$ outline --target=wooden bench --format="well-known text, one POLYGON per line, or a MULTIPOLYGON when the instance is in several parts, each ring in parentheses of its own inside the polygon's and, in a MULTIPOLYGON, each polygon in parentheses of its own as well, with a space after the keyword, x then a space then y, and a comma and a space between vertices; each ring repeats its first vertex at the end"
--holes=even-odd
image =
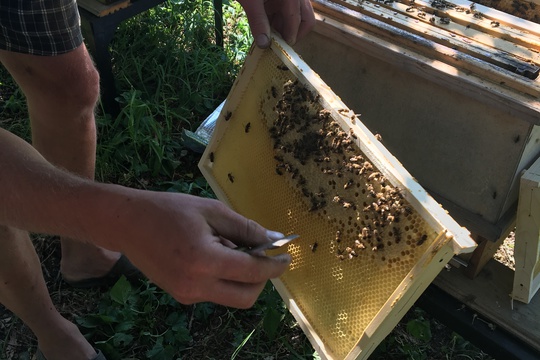
MULTIPOLYGON (((92 55, 101 78, 101 98, 102 104, 106 112, 113 115, 117 114, 119 110, 118 105, 115 99, 117 95, 109 50, 109 46, 112 39, 119 24, 124 21, 156 6, 164 2, 166 0, 119 0, 109 4, 105 4, 97 0, 77 0, 78 5, 81 18, 81 27, 89 50, 92 55)), ((222 0, 214 0, 215 13, 216 41, 219 47, 223 45, 222 14, 222 0)))

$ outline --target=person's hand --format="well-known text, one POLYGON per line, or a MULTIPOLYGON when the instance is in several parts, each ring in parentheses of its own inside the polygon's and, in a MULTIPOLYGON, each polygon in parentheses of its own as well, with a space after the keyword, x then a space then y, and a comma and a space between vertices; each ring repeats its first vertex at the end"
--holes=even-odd
POLYGON ((268 231, 258 224, 232 211, 219 201, 182 194, 136 190, 116 185, 98 183, 75 176, 51 165, 31 146, 24 140, 0 128, 0 169, 11 176, 0 176, 0 223, 31 231, 65 236, 123 253, 150 279, 180 302, 186 304, 205 301, 241 308, 249 307, 254 303, 268 279, 279 277, 288 267, 290 256, 286 254, 275 257, 254 256, 232 248, 236 246, 253 247, 280 238, 282 234, 268 231))
POLYGON ((135 197, 130 196, 129 207, 126 212, 122 211, 124 234, 110 235, 124 238, 122 251, 148 278, 183 304, 189 304, 206 301, 239 308, 251 307, 263 289, 268 279, 276 278, 286 270, 290 261, 290 256, 286 254, 273 257, 253 256, 232 248, 234 246, 250 247, 281 238, 284 234, 268 231, 257 223, 238 214, 218 201, 181 194, 146 192, 138 191, 135 197), (126 227, 132 231, 125 232, 126 227))
POLYGON ((310 31, 315 24, 315 18, 312 6, 310 0, 239 0, 246 13, 255 42, 258 47, 265 48, 270 45, 270 31, 272 26, 278 32, 288 44, 293 45, 310 31))

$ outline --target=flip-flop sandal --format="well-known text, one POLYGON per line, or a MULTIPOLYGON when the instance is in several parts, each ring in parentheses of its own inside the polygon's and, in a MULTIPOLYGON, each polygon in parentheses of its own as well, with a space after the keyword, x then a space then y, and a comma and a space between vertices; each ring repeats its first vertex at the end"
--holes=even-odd
POLYGON ((146 279, 143 273, 139 270, 130 262, 128 258, 122 255, 119 259, 107 274, 101 277, 92 278, 74 281, 63 279, 67 284, 75 288, 82 289, 101 287, 109 287, 115 284, 118 279, 123 275, 131 284, 138 286, 142 280, 146 279))
MULTIPOLYGON (((96 349, 95 350, 97 353, 97 355, 93 358, 90 360, 107 360, 106 358, 100 350, 96 349)), ((39 349, 38 349, 35 356, 36 360, 47 360, 39 349)))

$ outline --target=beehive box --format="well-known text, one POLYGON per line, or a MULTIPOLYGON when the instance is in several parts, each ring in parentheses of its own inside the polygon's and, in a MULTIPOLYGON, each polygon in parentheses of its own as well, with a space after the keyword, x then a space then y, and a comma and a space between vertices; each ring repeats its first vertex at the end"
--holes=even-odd
MULTIPOLYGON (((515 224, 518 199, 523 209, 535 204, 530 195, 517 197, 523 173, 540 157, 540 78, 536 77, 540 61, 540 25, 470 1, 460 0, 443 1, 405 0, 392 1, 346 0, 312 0, 318 22, 313 31, 293 48, 349 106, 362 113, 362 121, 370 130, 381 134, 384 145, 450 214, 457 221, 475 235, 494 241, 505 238, 515 224)), ((515 301, 511 306, 509 294, 522 301, 531 299, 538 280, 537 236, 535 232, 516 230, 516 270, 503 274, 500 268, 490 266, 473 281, 460 275, 461 271, 443 272, 434 283, 462 302, 491 323, 513 335, 540 352, 539 333, 538 293, 528 307, 515 301), (514 277, 514 290, 508 281, 514 277)), ((522 16, 522 9, 540 10, 538 1, 511 0, 511 7, 520 11, 510 13, 522 16)), ((535 220, 528 211, 522 211, 522 220, 535 220)), ((467 270, 475 268, 470 264, 467 270)))
POLYGON ((456 220, 474 234, 493 241, 506 237, 515 222, 520 175, 540 156, 540 78, 536 77, 540 63, 540 25, 464 0, 442 1, 407 0, 393 1, 329 0, 312 0, 318 20, 315 30, 295 46, 295 50, 349 106, 362 113, 362 121, 371 131, 382 134, 384 144, 404 165, 407 169, 456 220))
POLYGON ((269 228, 301 236, 286 248, 293 258, 289 270, 274 284, 304 331, 323 358, 334 359, 366 358, 395 325, 454 254, 473 250, 475 245, 466 230, 453 221, 443 209, 429 196, 358 118, 284 42, 275 37, 269 50, 252 48, 224 106, 212 138, 199 164, 201 170, 218 197, 237 211, 269 228))

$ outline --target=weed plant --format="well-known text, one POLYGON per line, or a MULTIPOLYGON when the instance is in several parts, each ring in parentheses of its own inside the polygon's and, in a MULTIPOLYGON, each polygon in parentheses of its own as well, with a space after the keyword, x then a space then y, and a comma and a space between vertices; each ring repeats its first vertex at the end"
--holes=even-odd
POLYGON ((30 140, 30 130, 25 99, 22 93, 13 79, 4 67, 0 67, 0 128, 8 129, 12 132, 28 141, 30 140))
POLYGON ((226 46, 222 48, 215 45, 215 35, 213 3, 209 1, 171 1, 165 6, 158 6, 141 15, 126 21, 118 30, 111 47, 115 77, 120 94, 117 99, 122 110, 116 119, 110 119, 106 114, 98 117, 99 132, 97 175, 99 179, 129 184, 133 182, 156 182, 155 178, 168 181, 192 175, 192 171, 185 171, 196 161, 191 157, 186 158, 180 140, 181 129, 195 130, 200 123, 226 96, 239 69, 243 57, 249 46, 249 29, 238 7, 226 5, 225 22, 235 26, 234 36, 224 38, 226 46))
MULTIPOLYGON (((119 25, 110 49, 118 92, 119 115, 114 117, 97 108, 98 140, 96 177, 99 181, 118 183, 133 187, 182 192, 208 197, 215 197, 196 167, 199 155, 183 146, 181 135, 183 129, 194 130, 225 98, 250 47, 251 37, 247 21, 239 4, 224 2, 224 48, 216 46, 212 1, 198 0, 171 0, 119 25)), ((148 282, 134 288, 123 278, 109 291, 84 292, 69 290, 58 291, 61 287, 58 276, 50 275, 47 279, 53 298, 62 313, 77 323, 85 335, 112 360, 129 359, 152 359, 161 360, 184 359, 315 359, 319 358, 271 284, 267 285, 254 307, 248 310, 236 310, 208 303, 186 306, 177 303, 168 295, 148 282)), ((407 317, 373 354, 375 359, 489 359, 459 336, 417 311, 412 310, 407 317)), ((3 67, 0 71, 0 125, 29 140, 30 135, 24 98, 3 67)), ((35 350, 36 342, 20 322, 0 307, 0 359, 28 359, 35 350)), ((48 261, 58 257, 57 245, 38 249, 39 256, 48 261)))

